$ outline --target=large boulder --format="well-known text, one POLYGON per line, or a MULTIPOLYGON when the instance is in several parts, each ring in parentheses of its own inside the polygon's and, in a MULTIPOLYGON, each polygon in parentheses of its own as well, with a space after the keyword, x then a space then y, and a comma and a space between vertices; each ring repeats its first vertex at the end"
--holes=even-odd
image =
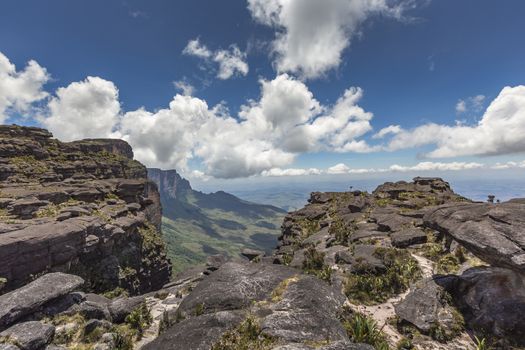
POLYGON ((43 305, 49 302, 67 294, 80 287, 84 283, 83 279, 77 276, 60 273, 50 273, 41 277, 21 288, 0 296, 0 329, 4 329, 21 318, 34 312, 43 305))
POLYGON ((52 340, 55 329, 53 326, 34 321, 17 324, 0 333, 0 341, 10 342, 17 345, 22 350, 41 350, 52 340))
POLYGON ((503 341, 506 345, 525 346, 525 324, 522 319, 525 314, 525 276, 521 273, 506 268, 488 267, 477 267, 465 271, 461 276, 457 276, 452 286, 448 288, 465 317, 466 325, 483 337, 485 336, 503 341))
POLYGON ((448 235, 483 260, 495 266, 502 266, 525 272, 525 203, 518 201, 513 201, 500 204, 478 203, 453 203, 429 210, 424 217, 424 223, 448 235))

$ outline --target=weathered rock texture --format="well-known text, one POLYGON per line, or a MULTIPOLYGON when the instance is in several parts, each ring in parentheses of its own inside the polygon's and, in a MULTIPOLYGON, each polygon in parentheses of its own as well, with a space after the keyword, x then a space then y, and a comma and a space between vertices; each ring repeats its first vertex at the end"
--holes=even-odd
POLYGON ((160 288, 169 279, 171 268, 166 256, 160 230, 161 210, 159 196, 156 186, 147 180, 146 167, 134 160, 131 147, 125 141, 105 139, 64 143, 52 138, 51 134, 44 129, 14 126, 0 126, 0 277, 7 279, 6 289, 18 287, 30 281, 33 276, 52 271, 71 272, 85 279, 85 288, 97 291, 108 291, 120 286, 134 294, 160 288))

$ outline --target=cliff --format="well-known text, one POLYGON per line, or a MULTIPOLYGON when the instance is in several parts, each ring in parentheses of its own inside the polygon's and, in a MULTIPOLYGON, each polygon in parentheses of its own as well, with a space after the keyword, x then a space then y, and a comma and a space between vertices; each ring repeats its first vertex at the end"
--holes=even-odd
POLYGON ((98 139, 64 143, 52 138, 51 134, 43 129, 14 126, 0 126, 0 277, 7 279, 5 289, 16 288, 28 282, 33 278, 47 272, 58 271, 73 273, 85 279, 87 289, 99 292, 109 291, 119 287, 135 294, 157 289, 169 280, 170 269, 160 231, 161 217, 160 197, 155 184, 147 180, 146 167, 134 160, 131 147, 125 141, 108 139, 98 139))

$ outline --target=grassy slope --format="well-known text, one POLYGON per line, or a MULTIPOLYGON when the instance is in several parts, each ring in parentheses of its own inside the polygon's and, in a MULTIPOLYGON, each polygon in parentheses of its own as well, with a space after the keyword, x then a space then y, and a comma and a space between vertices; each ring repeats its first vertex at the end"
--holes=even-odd
POLYGON ((263 250, 270 251, 275 247, 280 230, 280 226, 285 213, 268 206, 259 205, 243 201, 226 193, 206 195, 192 190, 174 206, 171 202, 171 210, 167 210, 166 215, 163 219, 163 233, 168 246, 168 254, 172 261, 174 272, 179 272, 190 266, 205 262, 207 256, 214 254, 222 254, 230 256, 238 256, 241 249, 246 247, 263 250))

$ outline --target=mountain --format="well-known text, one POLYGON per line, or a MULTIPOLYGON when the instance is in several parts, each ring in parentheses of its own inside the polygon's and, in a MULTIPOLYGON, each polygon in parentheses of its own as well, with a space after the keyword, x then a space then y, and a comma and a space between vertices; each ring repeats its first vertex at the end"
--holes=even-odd
POLYGON ((208 255, 221 254, 233 257, 238 255, 243 248, 250 248, 263 250, 269 252, 276 247, 282 220, 286 213, 283 209, 274 206, 258 204, 242 200, 235 196, 223 191, 208 194, 193 190, 189 182, 173 170, 148 169, 148 177, 158 185, 163 211, 162 229, 168 248, 168 256, 172 259, 174 271, 181 271, 189 266, 205 262, 208 255))

